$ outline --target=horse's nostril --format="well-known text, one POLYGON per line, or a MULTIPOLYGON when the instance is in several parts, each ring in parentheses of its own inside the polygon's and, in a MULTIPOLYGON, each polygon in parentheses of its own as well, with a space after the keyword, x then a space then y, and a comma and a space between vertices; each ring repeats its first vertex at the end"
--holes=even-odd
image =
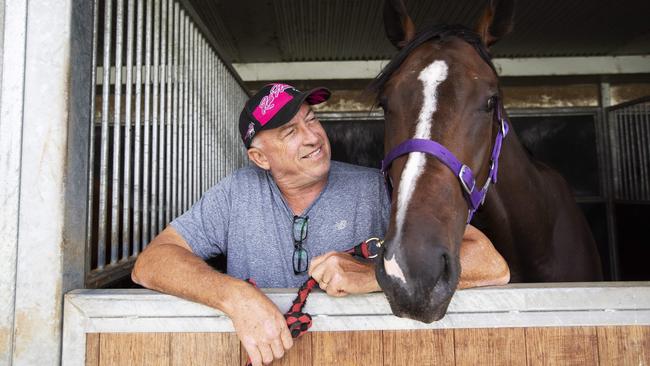
POLYGON ((451 268, 450 267, 450 261, 448 253, 443 253, 442 258, 442 275, 445 280, 449 279, 450 275, 451 268))

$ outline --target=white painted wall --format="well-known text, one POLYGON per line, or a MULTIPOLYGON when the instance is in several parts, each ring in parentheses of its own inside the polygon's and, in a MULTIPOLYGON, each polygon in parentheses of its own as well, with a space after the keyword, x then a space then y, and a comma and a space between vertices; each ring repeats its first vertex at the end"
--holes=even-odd
POLYGON ((63 236, 65 200, 64 193, 68 117, 71 0, 16 0, 2 1, 2 15, 4 19, 0 105, 0 229, 0 329, 0 365, 56 365, 60 363, 63 289, 68 285, 64 283, 63 266, 65 254, 63 236))
POLYGON ((13 351, 15 287, 16 271, 16 255, 18 243, 18 228, 20 177, 21 141, 23 114, 23 83, 25 51, 26 0, 14 0, 2 3, 3 29, 0 89, 0 172, 0 239, 0 299, 0 365, 10 365, 13 351))

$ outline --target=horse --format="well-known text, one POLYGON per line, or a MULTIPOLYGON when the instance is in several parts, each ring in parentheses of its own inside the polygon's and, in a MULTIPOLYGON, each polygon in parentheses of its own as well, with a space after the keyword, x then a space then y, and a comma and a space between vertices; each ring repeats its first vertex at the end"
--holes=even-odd
POLYGON ((385 116, 385 158, 382 169, 392 189, 392 211, 380 258, 376 266, 376 275, 395 315, 428 323, 443 318, 457 286, 460 272, 459 249, 466 225, 471 223, 485 233, 509 265, 513 282, 593 281, 603 279, 597 247, 584 217, 577 207, 567 182, 554 170, 536 160, 523 148, 514 131, 510 130, 502 102, 497 74, 488 49, 513 29, 514 0, 489 0, 474 30, 458 25, 433 25, 418 33, 401 0, 387 0, 384 5, 384 25, 387 37, 399 51, 370 85, 385 116))

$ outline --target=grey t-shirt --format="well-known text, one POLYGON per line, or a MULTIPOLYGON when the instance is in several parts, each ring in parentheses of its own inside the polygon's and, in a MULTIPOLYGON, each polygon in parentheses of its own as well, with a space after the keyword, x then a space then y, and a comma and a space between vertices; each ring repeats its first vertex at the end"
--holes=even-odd
MULTIPOLYGON (((294 214, 290 209, 270 173, 254 166, 249 166, 238 170, 207 191, 190 209, 171 223, 174 228, 189 244, 195 254, 205 259, 221 254, 226 254, 228 274, 241 279, 253 278, 260 287, 299 287, 308 277, 307 272, 296 276, 293 271, 292 256, 294 249, 292 227, 294 214)), ((308 217, 308 232, 304 244, 310 259, 330 251, 343 251, 370 237, 384 237, 391 209, 382 175, 378 170, 332 161, 326 187, 311 205, 300 215, 308 217)))

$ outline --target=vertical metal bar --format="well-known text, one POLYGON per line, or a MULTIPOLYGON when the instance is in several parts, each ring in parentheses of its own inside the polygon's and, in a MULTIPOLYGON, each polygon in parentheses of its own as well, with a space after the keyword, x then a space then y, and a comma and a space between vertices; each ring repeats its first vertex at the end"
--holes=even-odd
POLYGON ((183 166, 182 203, 182 211, 185 212, 188 206, 188 198, 187 194, 188 184, 187 174, 188 170, 188 142, 189 110, 189 95, 190 73, 191 69, 189 61, 190 60, 189 56, 191 44, 190 42, 189 35, 190 25, 189 18, 187 18, 185 30, 185 58, 184 97, 184 114, 183 118, 184 120, 183 143, 183 166))
POLYGON ((210 106, 212 111, 210 124, 211 130, 211 151, 209 159, 211 163, 211 169, 210 186, 215 185, 217 155, 216 154, 216 142, 217 120, 217 112, 216 105, 217 93, 219 86, 218 86, 216 66, 216 57, 213 51, 210 51, 211 59, 211 67, 212 71, 211 82, 211 91, 210 106))
POLYGON ((637 150, 635 142, 634 119, 634 115, 633 106, 626 108, 628 111, 628 140, 629 144, 628 146, 630 153, 630 162, 632 174, 631 181, 632 193, 631 197, 634 201, 638 199, 637 190, 639 180, 638 179, 638 167, 637 150))
POLYGON ((221 60, 217 59, 218 73, 218 84, 219 88, 217 108, 218 108, 219 118, 218 122, 219 126, 217 130, 217 151, 219 156, 217 160, 218 166, 218 175, 217 180, 223 179, 223 174, 225 167, 225 161, 226 157, 224 152, 225 150, 223 144, 223 136, 225 135, 224 124, 224 109, 223 96, 225 92, 224 77, 223 66, 221 60))
POLYGON ((160 0, 154 0, 153 27, 153 76, 152 129, 151 134, 152 138, 151 143, 151 192, 150 229, 149 243, 156 234, 157 228, 157 215, 158 193, 157 189, 158 175, 158 140, 159 130, 158 126, 159 120, 158 108, 159 98, 159 71, 160 37, 160 0))
POLYGON ((163 207, 164 209, 164 186, 165 148, 165 127, 167 118, 165 114, 166 108, 165 104, 166 100, 166 67, 165 63, 166 57, 166 37, 167 15, 167 0, 161 0, 161 15, 159 32, 160 32, 160 102, 159 124, 158 165, 158 187, 156 191, 158 195, 157 205, 158 211, 154 234, 160 232, 163 224, 164 216, 163 207))
POLYGON ((142 227, 141 220, 141 186, 140 184, 142 132, 141 120, 142 84, 142 47, 144 12, 144 0, 138 0, 137 5, 136 45, 136 67, 135 90, 135 104, 134 108, 135 120, 134 153, 134 172, 133 185, 134 191, 133 204, 134 210, 133 225, 134 229, 133 240, 134 245, 133 254, 138 256, 141 246, 141 231, 142 227))
POLYGON ((145 85, 144 108, 144 141, 143 146, 144 150, 143 165, 143 196, 142 194, 143 208, 142 212, 143 218, 143 231, 141 248, 144 249, 149 242, 150 234, 149 230, 150 218, 149 209, 150 196, 149 191, 150 179, 150 175, 149 171, 150 167, 151 113, 151 65, 152 41, 151 37, 152 33, 152 0, 147 0, 146 11, 145 49, 145 85))
POLYGON ((626 194, 627 176, 627 170, 626 161, 627 157, 625 151, 625 142, 623 112, 622 110, 615 111, 617 123, 618 144, 619 152, 619 159, 621 176, 620 183, 620 190, 618 193, 618 199, 625 199, 626 194))
POLYGON ((171 151, 171 147, 172 143, 171 139, 172 129, 172 101, 173 89, 174 85, 172 76, 174 67, 173 62, 174 38, 174 0, 168 0, 168 8, 167 39, 168 53, 166 69, 167 81, 167 99, 166 142, 165 188, 165 205, 164 226, 171 221, 171 164, 172 160, 171 151))
POLYGON ((92 83, 90 103, 89 124, 90 122, 89 139, 88 176, 87 175, 88 189, 87 212, 88 214, 86 236, 86 245, 85 274, 89 273, 91 269, 91 261, 93 230, 93 209, 94 181, 95 131, 95 104, 96 100, 97 70, 98 21, 99 5, 99 1, 93 0, 93 27, 92 44, 91 67, 91 77, 92 83))
POLYGON ((103 56, 102 105, 102 115, 100 157, 100 176, 99 199, 98 232, 97 268, 102 269, 106 263, 105 253, 106 249, 107 202, 108 158, 108 153, 109 115, 110 85, 110 74, 111 64, 110 60, 112 12, 112 5, 111 1, 105 1, 104 17, 103 56))
POLYGON ((208 57, 209 73, 208 92, 209 92, 207 101, 208 107, 208 121, 207 125, 208 129, 208 153, 206 157, 206 160, 208 164, 208 182, 206 190, 212 186, 213 163, 214 159, 213 148, 213 125, 215 121, 214 114, 213 104, 215 92, 217 85, 214 81, 214 59, 210 48, 208 45, 208 57))
POLYGON ((116 263, 118 259, 119 237, 119 220, 120 176, 120 172, 121 106, 121 93, 122 81, 121 77, 122 62, 123 20, 124 16, 123 11, 123 0, 117 0, 116 19, 115 56, 115 77, 114 92, 113 153, 112 174, 111 233, 111 240, 110 244, 111 252, 111 264, 116 263))
POLYGON ((203 91, 204 83, 204 73, 203 44, 203 40, 199 32, 198 67, 199 65, 198 80, 198 103, 197 107, 198 125, 197 135, 198 139, 197 144, 198 148, 197 155, 198 159, 197 160, 197 195, 200 195, 203 185, 202 181, 203 177, 202 173, 203 157, 203 151, 204 147, 203 142, 203 123, 204 115, 203 111, 204 89, 203 91))
POLYGON ((614 184, 613 197, 611 198, 618 199, 623 188, 621 160, 621 151, 620 144, 621 144, 619 131, 618 114, 616 111, 611 111, 608 116, 610 141, 611 145, 609 150, 612 155, 612 168, 614 171, 614 184))
POLYGON ((643 105, 643 133, 641 142, 641 146, 643 146, 644 166, 646 167, 645 194, 644 200, 650 201, 650 135, 650 110, 647 109, 650 104, 650 102, 644 102, 643 105))
POLYGON ((628 169, 628 175, 626 179, 628 183, 628 191, 626 196, 626 200, 634 199, 634 191, 635 185, 636 175, 634 171, 634 153, 632 145, 631 119, 629 107, 624 109, 625 117, 625 135, 626 141, 625 145, 626 153, 626 158, 628 169))
POLYGON ((189 147, 188 158, 189 167, 188 174, 188 209, 194 202, 193 196, 194 189, 194 162, 195 164, 194 154, 195 148, 194 143, 195 125, 196 115, 195 111, 196 101, 196 30, 193 22, 190 31, 190 65, 191 69, 190 80, 190 88, 189 121, 190 123, 189 128, 189 132, 188 149, 189 147))
POLYGON ((637 106, 638 110, 636 115, 638 128, 637 139, 637 144, 639 148, 641 172, 641 200, 650 200, 650 163, 648 160, 648 142, 647 137, 648 133, 647 126, 647 103, 642 103, 637 106))
POLYGON ((198 40, 198 31, 195 26, 193 29, 194 38, 193 47, 194 72, 193 85, 193 125, 192 144, 193 148, 192 161, 192 203, 196 202, 197 188, 197 147, 197 137, 199 117, 197 111, 198 111, 199 93, 199 72, 198 55, 199 51, 198 40))
POLYGON ((192 159, 192 154, 194 150, 192 134, 194 133, 194 69, 195 71, 194 62, 194 52, 196 48, 194 46, 194 23, 190 21, 189 34, 189 53, 188 57, 189 61, 190 71, 188 82, 188 108, 187 131, 187 140, 184 141, 187 145, 187 204, 186 211, 192 204, 192 178, 194 159, 192 159))
POLYGON ((641 147, 639 143, 639 137, 640 139, 637 117, 637 105, 632 105, 629 107, 630 111, 630 134, 631 142, 630 147, 633 151, 632 156, 632 162, 634 170, 634 200, 641 200, 641 181, 643 178, 641 167, 641 147))
POLYGON ((183 194, 185 181, 184 177, 185 167, 185 149, 184 138, 186 130, 186 92, 187 62, 186 58, 187 52, 187 39, 186 35, 187 23, 187 15, 183 13, 182 21, 180 30, 181 44, 181 56, 180 61, 182 64, 181 73, 180 98, 179 102, 181 107, 179 118, 179 176, 178 197, 179 205, 177 215, 184 212, 184 203, 183 194))
POLYGON ((124 146, 124 159, 123 208, 122 258, 129 258, 131 238, 130 234, 131 230, 130 224, 131 220, 131 118, 131 111, 133 76, 133 49, 134 17, 134 0, 128 0, 127 11, 127 19, 126 74, 125 105, 125 123, 124 146))
POLYGON ((206 84, 207 72, 206 41, 202 36, 200 39, 200 58, 201 74, 200 78, 201 86, 201 94, 199 109, 200 107, 200 123, 199 142, 200 152, 198 166, 199 186, 198 197, 202 196, 206 186, 205 175, 206 169, 205 164, 207 163, 206 156, 206 139, 205 135, 207 131, 205 127, 207 119, 206 113, 207 113, 206 105, 207 97, 207 82, 206 84))
POLYGON ((174 76, 174 84, 173 88, 174 94, 173 98, 174 102, 173 127, 172 156, 172 204, 171 208, 172 212, 172 218, 175 218, 178 214, 178 162, 179 156, 178 152, 179 120, 179 110, 180 106, 179 91, 180 79, 179 75, 180 71, 179 60, 181 43, 180 38, 179 27, 181 23, 181 15, 178 2, 174 2, 174 76))

